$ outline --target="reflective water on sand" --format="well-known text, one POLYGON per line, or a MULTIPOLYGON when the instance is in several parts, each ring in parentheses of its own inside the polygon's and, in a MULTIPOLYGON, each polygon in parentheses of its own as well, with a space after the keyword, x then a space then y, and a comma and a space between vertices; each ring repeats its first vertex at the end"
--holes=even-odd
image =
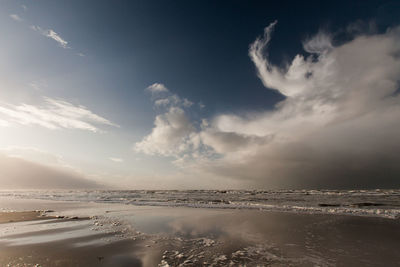
POLYGON ((299 266, 310 266, 361 265, 366 266, 391 265, 400 263, 400 257, 397 252, 397 245, 400 240, 400 220, 334 215, 316 215, 240 210, 219 210, 184 208, 156 207, 144 208, 139 209, 129 209, 125 211, 108 212, 107 216, 118 218, 132 226, 135 230, 152 235, 155 242, 160 242, 157 247, 163 249, 163 263, 175 266, 183 263, 187 266, 202 264, 207 265, 222 266, 244 264, 248 266, 262 265, 299 266))

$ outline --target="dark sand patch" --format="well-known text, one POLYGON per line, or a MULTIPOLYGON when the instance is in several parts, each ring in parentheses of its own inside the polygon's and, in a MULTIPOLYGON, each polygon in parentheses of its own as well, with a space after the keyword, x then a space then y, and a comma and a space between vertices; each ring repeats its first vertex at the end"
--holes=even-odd
POLYGON ((21 212, 0 212, 0 223, 18 222, 21 221, 41 220, 45 218, 41 216, 43 212, 39 211, 23 211, 21 212))

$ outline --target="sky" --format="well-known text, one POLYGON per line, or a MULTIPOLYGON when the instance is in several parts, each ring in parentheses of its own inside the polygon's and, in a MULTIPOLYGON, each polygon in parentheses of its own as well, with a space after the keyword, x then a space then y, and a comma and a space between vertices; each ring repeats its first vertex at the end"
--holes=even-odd
POLYGON ((0 189, 88 188, 141 189, 209 189, 398 188, 400 184, 400 95, 400 3, 396 1, 280 1, 73 1, 22 1, 0 0, 0 189))

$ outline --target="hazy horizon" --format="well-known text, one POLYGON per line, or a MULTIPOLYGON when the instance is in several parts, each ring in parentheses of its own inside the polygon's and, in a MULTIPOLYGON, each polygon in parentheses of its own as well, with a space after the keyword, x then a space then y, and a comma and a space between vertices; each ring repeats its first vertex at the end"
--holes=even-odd
POLYGON ((367 189, 400 187, 400 23, 400 4, 392 1, 362 1, 329 3, 315 2, 283 4, 254 1, 204 1, 197 3, 182 1, 26 1, 5 0, 0 3, 0 30, 3 35, 0 54, 0 189, 319 189, 367 189))

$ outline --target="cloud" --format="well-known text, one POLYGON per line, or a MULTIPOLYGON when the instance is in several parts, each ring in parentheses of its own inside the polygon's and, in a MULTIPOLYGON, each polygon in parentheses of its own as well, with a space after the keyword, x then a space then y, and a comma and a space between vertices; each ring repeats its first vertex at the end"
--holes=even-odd
MULTIPOLYGON (((43 29, 40 27, 35 25, 31 25, 30 28, 35 31, 46 37, 47 37, 57 42, 61 47, 65 49, 69 49, 68 42, 52 29, 43 29)), ((14 20, 20 22, 24 21, 19 15, 15 14, 10 14, 9 16, 14 20)), ((77 56, 83 57, 86 55, 82 53, 76 53, 77 56)), ((21 5, 25 12, 27 10, 27 6, 21 5)))
POLYGON ((154 127, 151 133, 140 142, 136 143, 134 148, 136 151, 151 155, 175 156, 176 155, 185 152, 190 139, 190 135, 194 130, 193 126, 186 115, 183 109, 176 107, 170 107, 166 113, 157 116, 154 123, 154 127))
POLYGON ((188 108, 192 106, 193 104, 194 103, 189 100, 185 98, 184 97, 182 104, 183 106, 188 108))
POLYGON ((78 189, 85 189, 102 188, 102 186, 69 169, 45 165, 17 157, 13 157, 0 153, 0 188, 3 189, 78 189))
POLYGON ((329 34, 322 32, 321 32, 309 39, 302 43, 305 51, 311 54, 319 54, 326 53, 333 49, 332 42, 332 38, 329 34))
POLYGON ((28 85, 34 89, 38 91, 42 91, 43 88, 47 88, 48 86, 47 81, 45 80, 37 80, 30 82, 28 85))
POLYGON ((176 94, 171 93, 170 91, 164 84, 160 83, 155 83, 144 89, 147 91, 151 92, 152 96, 152 100, 154 101, 154 106, 158 108, 163 108, 173 106, 178 106, 183 108, 187 108, 191 107, 194 103, 189 100, 185 98, 180 97, 176 94))
POLYGON ((274 66, 268 59, 268 46, 276 21, 265 28, 263 36, 258 38, 250 45, 249 55, 256 67, 258 76, 266 88, 276 90, 286 97, 276 105, 274 110, 262 112, 250 112, 242 115, 224 114, 213 117, 209 122, 197 123, 189 120, 183 110, 169 111, 165 114, 157 116, 153 132, 136 145, 140 151, 150 154, 174 156, 181 167, 197 172, 210 173, 224 177, 234 178, 248 185, 259 187, 302 188, 306 187, 355 188, 398 187, 400 171, 400 145, 398 141, 400 134, 400 96, 399 92, 400 72, 400 27, 392 28, 381 34, 357 34, 351 40, 340 45, 333 45, 334 35, 322 31, 302 43, 306 55, 296 55, 291 62, 284 67, 274 66), (173 128, 172 117, 179 121, 173 128))
POLYGON ((105 125, 119 127, 119 126, 104 118, 94 113, 84 106, 72 104, 66 101, 45 97, 43 105, 37 106, 26 104, 15 105, 7 104, 0 104, 0 115, 10 124, 15 123, 23 125, 38 125, 50 129, 59 129, 63 128, 70 129, 77 129, 86 130, 94 132, 98 132, 102 131, 95 125, 105 125))
POLYGON ((54 30, 50 29, 45 30, 39 27, 40 26, 31 25, 31 29, 47 37, 52 39, 58 43, 62 48, 69 48, 68 46, 68 42, 62 38, 59 34, 57 34, 54 30))
POLYGON ((120 163, 124 161, 123 159, 114 157, 109 157, 109 161, 110 160, 114 162, 120 163))
POLYGON ((159 83, 155 83, 151 85, 146 88, 146 90, 151 91, 149 92, 153 93, 168 92, 168 90, 165 86, 164 84, 159 83))
POLYGON ((279 186, 318 187, 373 187, 398 185, 396 178, 400 173, 398 164, 400 148, 396 137, 400 132, 400 103, 398 92, 399 86, 400 68, 399 27, 382 34, 356 36, 352 41, 336 47, 332 46, 331 37, 325 33, 320 33, 304 43, 304 48, 310 55, 306 58, 298 54, 285 69, 270 64, 266 51, 275 22, 265 29, 263 37, 256 40, 250 47, 249 54, 256 67, 260 78, 266 87, 275 89, 287 97, 282 102, 278 103, 274 111, 253 114, 245 116, 223 115, 214 118, 212 126, 216 132, 231 133, 264 139, 266 143, 255 146, 253 141, 243 145, 243 140, 234 141, 239 145, 234 153, 220 147, 232 141, 224 137, 215 144, 203 138, 203 142, 212 147, 224 156, 218 163, 207 166, 223 175, 234 176, 243 179, 253 179, 259 184, 279 186))
POLYGON ((157 115, 154 122, 154 127, 149 135, 145 136, 142 140, 134 145, 134 150, 137 152, 141 152, 150 155, 159 155, 173 157, 178 159, 185 154, 195 146, 193 138, 196 138, 196 128, 192 123, 190 118, 188 115, 187 110, 193 106, 193 102, 185 98, 181 98, 176 94, 171 93, 164 84, 156 83, 146 88, 146 90, 152 92, 152 99, 156 110, 161 112, 161 114, 157 115))
POLYGON ((9 16, 14 20, 20 22, 24 20, 18 15, 16 14, 10 14, 9 16))

